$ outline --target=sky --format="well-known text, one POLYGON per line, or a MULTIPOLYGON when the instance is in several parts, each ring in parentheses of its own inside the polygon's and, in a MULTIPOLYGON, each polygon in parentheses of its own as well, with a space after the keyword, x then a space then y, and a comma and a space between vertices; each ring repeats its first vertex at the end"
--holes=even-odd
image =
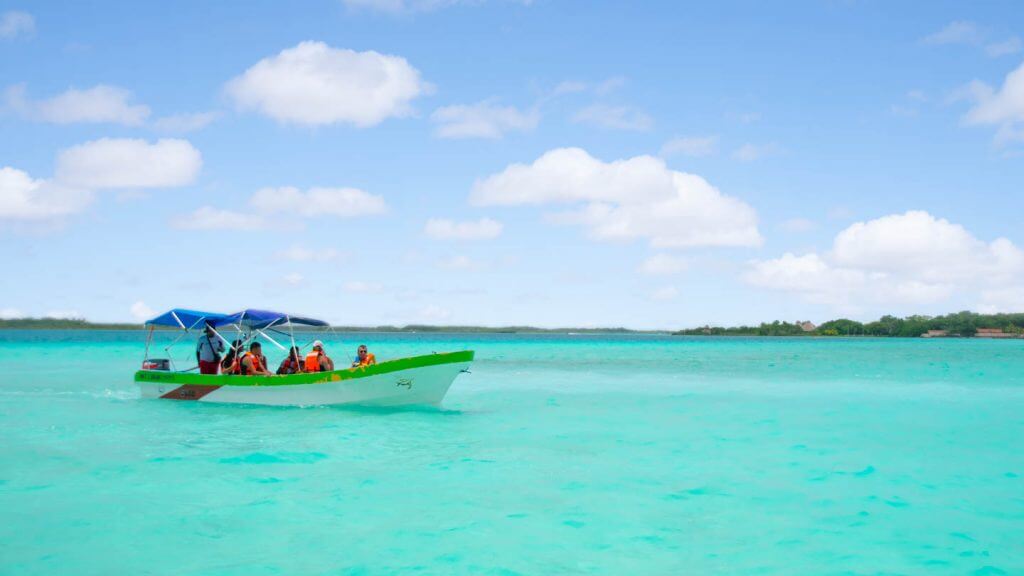
POLYGON ((8 270, 0 287, 0 316, 82 317, 93 321, 140 321, 175 306, 231 312, 248 307, 285 310, 348 325, 441 324, 672 328, 795 320, 980 311, 1024 311, 1024 13, 1020 2, 893 2, 842 0, 713 3, 478 0, 327 0, 303 2, 0 2, 0 255, 8 270))

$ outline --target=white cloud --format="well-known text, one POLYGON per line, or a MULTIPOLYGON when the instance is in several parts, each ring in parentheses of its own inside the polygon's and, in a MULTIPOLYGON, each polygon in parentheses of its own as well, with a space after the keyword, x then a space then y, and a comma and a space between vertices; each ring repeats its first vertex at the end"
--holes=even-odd
POLYGON ((196 131, 205 127, 217 119, 219 115, 217 112, 200 112, 196 113, 184 113, 167 116, 156 119, 153 123, 153 128, 159 132, 172 133, 182 133, 196 131))
POLYGON ((599 95, 606 95, 617 90, 626 85, 626 78, 622 76, 615 76, 607 79, 595 86, 594 92, 599 95))
POLYGON ((0 220, 43 220, 57 218, 81 211, 92 202, 94 196, 91 191, 68 187, 46 180, 34 179, 26 172, 10 167, 2 167, 0 171, 0 220))
POLYGON ((449 240, 483 240, 497 238, 503 230, 503 225, 499 222, 489 218, 482 218, 477 221, 456 222, 448 219, 429 219, 425 226, 424 233, 431 238, 449 240))
POLYGON ((817 228, 817 224, 815 222, 805 218, 796 217, 796 218, 787 219, 780 224, 780 228, 786 232, 795 233, 803 233, 811 231, 817 228))
POLYGON ((142 322, 150 319, 155 316, 155 311, 152 309, 142 301, 137 301, 130 306, 130 313, 135 320, 142 322))
POLYGON ((713 155, 717 153, 719 136, 692 136, 690 137, 677 137, 670 140, 662 146, 660 154, 663 157, 668 157, 676 155, 682 155, 694 157, 704 157, 713 155))
POLYGON ((430 322, 447 320, 451 316, 451 312, 449 309, 436 305, 428 305, 419 311, 418 316, 421 320, 430 322))
MULTIPOLYGON (((362 9, 371 10, 393 14, 401 14, 413 12, 424 12, 461 5, 472 6, 482 4, 486 0, 341 0, 344 5, 351 9, 362 9)), ((534 0, 509 0, 513 3, 524 5, 529 5, 534 0)))
POLYGON ((215 208, 210 206, 203 206, 189 214, 174 218, 171 222, 172 226, 182 229, 203 230, 259 230, 267 227, 268 223, 262 216, 215 208))
POLYGON ((113 123, 131 126, 141 126, 150 114, 150 110, 146 105, 131 104, 132 92, 115 86, 98 85, 84 90, 73 88, 49 99, 34 101, 27 98, 25 84, 11 86, 6 92, 6 101, 8 107, 31 119, 58 124, 85 123, 113 123))
POLYGON ((998 125, 1001 131, 997 134, 997 141, 1004 142, 1012 140, 1018 126, 1024 122, 1024 63, 1007 75, 1001 88, 997 90, 986 84, 976 80, 960 91, 976 102, 963 118, 964 122, 969 125, 998 125))
POLYGON ((650 299, 657 301, 666 301, 674 299, 678 296, 678 289, 672 286, 666 286, 657 289, 650 293, 650 299))
POLYGON ((594 158, 578 147, 550 150, 531 164, 512 164, 503 171, 475 183, 470 199, 473 204, 485 206, 544 205, 558 204, 574 206, 575 210, 557 215, 556 220, 585 225, 595 239, 620 239, 645 238, 655 247, 733 246, 757 246, 762 242, 754 209, 738 199, 724 195, 701 177, 668 169, 663 160, 647 155, 606 163, 594 158))
POLYGON ((307 41, 260 61, 226 85, 226 93, 243 109, 253 109, 281 122, 311 125, 331 124, 341 122, 363 127, 375 125, 388 118, 408 115, 411 111, 410 102, 428 89, 420 77, 420 73, 403 58, 370 51, 362 52, 330 47, 322 42, 307 41))
POLYGON ((16 308, 6 307, 8 308, 0 308, 0 319, 6 320, 20 318, 24 318, 25 316, 22 311, 16 308))
POLYGON ((687 269, 688 263, 686 259, 665 253, 658 253, 647 258, 642 262, 638 270, 642 273, 650 275, 671 275, 681 273, 687 269))
POLYGON ((35 22, 34 18, 31 14, 21 11, 8 11, 0 15, 0 39, 10 40, 22 35, 31 35, 35 30, 35 22))
POLYGON ((540 116, 538 110, 521 111, 512 106, 500 106, 489 100, 470 105, 455 105, 438 108, 431 114, 431 121, 437 124, 435 134, 442 138, 478 138, 497 139, 511 131, 530 131, 536 127, 540 116))
POLYGON ((250 200, 250 204, 258 211, 266 213, 287 213, 309 218, 327 216, 346 218, 380 214, 387 212, 387 205, 382 196, 371 194, 355 188, 336 188, 314 187, 304 192, 294 187, 280 187, 278 188, 264 188, 257 191, 250 200))
POLYGON ((383 287, 381 284, 364 282, 362 281, 350 281, 343 284, 343 289, 347 292, 357 294, 379 293, 383 291, 383 287))
MULTIPOLYGON (((259 189, 248 200, 253 212, 220 209, 210 206, 203 206, 192 213, 174 218, 170 223, 175 227, 185 229, 210 230, 258 230, 271 227, 271 216, 285 214, 298 218, 313 218, 329 216, 347 218, 381 214, 387 211, 387 206, 383 198, 354 188, 335 188, 313 187, 304 192, 294 187, 268 188, 259 189)), ((325 260, 337 257, 338 253, 333 250, 313 252, 294 245, 291 249, 278 253, 282 257, 297 261, 325 260)), ((286 226, 298 224, 294 220, 280 225, 286 226)))
POLYGON ((299 245, 293 245, 286 249, 278 251, 276 254, 278 258, 298 262, 323 262, 335 260, 339 257, 338 251, 332 248, 309 249, 299 245))
POLYGON ((46 312, 43 318, 58 319, 80 319, 84 316, 77 310, 51 310, 46 312))
POLYGON ((753 262, 745 278, 750 284, 799 294, 809 301, 828 304, 847 310, 858 310, 868 306, 898 303, 923 304, 943 301, 958 293, 984 301, 985 292, 995 287, 1024 285, 1024 253, 1007 239, 998 239, 989 243, 981 242, 961 226, 918 210, 852 224, 836 236, 831 251, 825 254, 811 253, 800 256, 788 253, 777 259, 753 262))
POLYGON ((192 183, 196 178, 202 165, 201 153, 187 141, 178 139, 161 139, 152 144, 140 139, 115 139, 105 138, 74 146, 61 152, 57 158, 56 179, 69 185, 93 189, 120 188, 156 188, 182 186, 192 183))
POLYGON ((451 257, 443 258, 437 262, 437 266, 442 270, 461 271, 475 270, 479 268, 479 264, 474 261, 465 255, 456 255, 451 257))
POLYGON ((937 45, 954 44, 979 44, 983 39, 984 35, 976 23, 969 21, 953 21, 940 30, 922 39, 925 44, 937 45))
POLYGON ((289 286, 297 286, 301 285, 305 281, 305 277, 301 274, 297 272, 293 272, 286 274, 282 277, 282 281, 289 286))
POLYGON ((653 121, 650 116, 641 110, 630 106, 612 106, 601 104, 595 104, 578 111, 572 118, 573 122, 588 124, 608 129, 635 131, 647 131, 653 126, 653 121))
POLYGON ((998 57, 1006 55, 1014 54, 1021 51, 1022 47, 1021 39, 1015 36, 1007 39, 1001 42, 993 43, 986 46, 986 53, 992 57, 998 57))
POLYGON ((763 158, 780 154, 783 150, 781 146, 776 143, 771 143, 760 145, 746 143, 735 150, 732 155, 734 159, 746 162, 758 160, 763 158))
POLYGON ((553 90, 552 94, 556 96, 583 92, 587 90, 589 86, 584 82, 571 80, 567 80, 559 83, 553 90))

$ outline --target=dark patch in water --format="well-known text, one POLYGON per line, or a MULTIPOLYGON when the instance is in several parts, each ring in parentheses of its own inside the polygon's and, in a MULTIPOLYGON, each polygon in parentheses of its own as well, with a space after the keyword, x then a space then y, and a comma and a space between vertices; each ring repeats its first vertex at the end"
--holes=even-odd
POLYGON ((220 459, 219 462, 223 464, 310 464, 328 458, 325 454, 317 452, 307 452, 303 453, 283 452, 272 454, 256 452, 244 456, 225 458, 220 459))
POLYGON ((904 508, 909 506, 909 503, 908 503, 897 497, 898 498, 893 498, 885 501, 886 504, 892 507, 897 508, 904 508))
POLYGON ((580 521, 572 520, 564 520, 562 524, 570 527, 578 529, 584 527, 585 523, 580 521))
POLYGON ((861 470, 852 474, 855 476, 858 477, 863 477, 868 476, 872 474, 876 471, 875 466, 869 465, 861 470))

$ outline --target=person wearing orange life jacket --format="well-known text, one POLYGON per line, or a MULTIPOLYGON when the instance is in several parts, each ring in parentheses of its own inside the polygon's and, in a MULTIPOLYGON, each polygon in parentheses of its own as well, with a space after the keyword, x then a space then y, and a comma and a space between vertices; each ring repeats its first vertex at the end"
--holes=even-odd
POLYGON ((369 353, 366 345, 360 345, 357 350, 357 355, 352 363, 352 367, 363 367, 377 364, 376 363, 375 354, 369 353))
POLYGON ((277 375, 282 375, 295 374, 303 372, 303 363, 300 359, 300 352, 298 346, 292 346, 287 357, 282 361, 277 371, 277 375))
POLYGON ((313 343, 312 351, 305 356, 304 372, 311 372, 334 371, 334 362, 326 355, 322 342, 318 340, 313 343))
POLYGON ((272 375, 266 368, 266 358, 262 355, 260 343, 254 342, 250 344, 249 351, 242 356, 239 365, 239 373, 242 375, 272 375))
POLYGON ((233 341, 231 346, 221 363, 221 370, 222 374, 239 374, 239 362, 243 352, 243 341, 237 339, 233 341))

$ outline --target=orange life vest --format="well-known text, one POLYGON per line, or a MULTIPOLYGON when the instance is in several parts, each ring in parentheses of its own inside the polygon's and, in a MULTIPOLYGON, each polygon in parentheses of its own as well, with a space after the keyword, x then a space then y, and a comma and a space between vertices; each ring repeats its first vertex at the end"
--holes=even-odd
POLYGON ((252 362, 252 368, 254 372, 258 371, 262 371, 263 364, 260 356, 257 356, 251 352, 246 351, 238 362, 238 373, 244 375, 248 374, 244 366, 243 362, 246 357, 250 358, 252 362))
POLYGON ((373 353, 367 353, 365 359, 359 360, 358 366, 365 366, 372 365, 376 364, 376 360, 373 353))
POLYGON ((320 358, 324 353, 313 350, 305 356, 305 372, 317 372, 321 371, 320 358))

